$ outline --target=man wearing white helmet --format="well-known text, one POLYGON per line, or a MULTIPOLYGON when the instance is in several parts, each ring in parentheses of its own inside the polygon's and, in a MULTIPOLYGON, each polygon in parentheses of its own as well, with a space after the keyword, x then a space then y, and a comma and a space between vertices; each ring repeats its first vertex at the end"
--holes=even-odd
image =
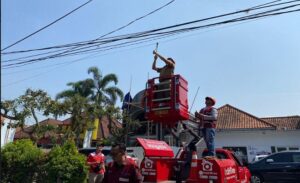
POLYGON ((202 125, 203 125, 202 131, 203 137, 207 147, 208 151, 207 156, 215 156, 215 145, 214 141, 215 137, 215 132, 217 117, 218 113, 216 108, 212 107, 215 105, 216 101, 214 98, 210 97, 206 97, 205 100, 206 107, 202 108, 198 114, 197 110, 195 113, 195 117, 199 119, 201 124, 202 125))

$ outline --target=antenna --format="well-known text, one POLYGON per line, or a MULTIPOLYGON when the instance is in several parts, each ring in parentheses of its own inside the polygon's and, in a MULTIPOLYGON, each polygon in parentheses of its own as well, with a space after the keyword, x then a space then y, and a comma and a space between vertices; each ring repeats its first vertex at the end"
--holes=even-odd
POLYGON ((132 82, 132 73, 130 76, 130 83, 129 92, 131 92, 132 82))
POLYGON ((200 87, 199 86, 197 90, 194 98, 190 109, 189 112, 190 113, 193 107, 194 103, 194 102, 196 98, 200 87))
POLYGON ((159 43, 157 41, 155 50, 157 53, 159 43))

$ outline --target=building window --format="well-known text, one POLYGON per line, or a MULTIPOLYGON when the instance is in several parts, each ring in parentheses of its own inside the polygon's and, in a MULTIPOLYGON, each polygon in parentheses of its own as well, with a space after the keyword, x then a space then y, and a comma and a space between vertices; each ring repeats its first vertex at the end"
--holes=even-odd
POLYGON ((287 149, 287 147, 277 147, 277 152, 286 151, 287 149))
POLYGON ((247 147, 224 147, 222 148, 227 149, 234 152, 234 153, 237 157, 242 158, 240 159, 244 162, 248 162, 248 158, 247 154, 248 155, 247 151, 247 147))
POLYGON ((274 153, 284 151, 295 151, 300 150, 300 147, 284 147, 280 146, 282 147, 271 146, 271 152, 274 153))
POLYGON ((290 151, 299 150, 299 147, 289 147, 289 149, 290 151))
POLYGON ((271 146, 271 152, 274 153, 276 152, 276 147, 275 146, 271 146))

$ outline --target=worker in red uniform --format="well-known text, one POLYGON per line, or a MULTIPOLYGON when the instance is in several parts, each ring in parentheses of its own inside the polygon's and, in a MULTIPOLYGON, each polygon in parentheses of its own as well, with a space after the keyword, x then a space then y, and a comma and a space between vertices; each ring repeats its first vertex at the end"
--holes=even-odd
POLYGON ((111 153, 111 157, 112 155, 113 162, 109 163, 109 164, 106 171, 103 182, 106 183, 117 183, 121 182, 136 183, 141 183, 143 178, 136 165, 130 161, 127 157, 126 152, 126 148, 125 144, 121 143, 120 144, 116 144, 112 146, 111 153))
POLYGON ((96 148, 96 152, 90 153, 87 159, 87 164, 90 166, 89 171, 89 183, 101 183, 104 177, 105 169, 105 157, 103 153, 102 154, 102 150, 104 146, 103 144, 97 144, 96 148))
POLYGON ((127 160, 134 165, 138 167, 138 163, 137 165, 138 162, 132 157, 128 155, 126 155, 127 160))
POLYGON ((215 105, 216 101, 214 98, 210 97, 206 97, 205 99, 205 103, 206 107, 202 108, 199 113, 196 111, 194 116, 200 120, 201 127, 203 124, 202 133, 202 134, 208 150, 207 156, 215 156, 215 141, 214 143, 215 136, 215 132, 217 117, 218 113, 216 108, 212 107, 215 105))

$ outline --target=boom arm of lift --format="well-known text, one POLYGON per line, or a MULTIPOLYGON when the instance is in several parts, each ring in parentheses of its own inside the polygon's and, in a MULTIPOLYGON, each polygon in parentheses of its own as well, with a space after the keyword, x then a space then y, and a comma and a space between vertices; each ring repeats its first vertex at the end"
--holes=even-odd
POLYGON ((191 168, 192 159, 192 155, 194 151, 197 151, 197 149, 196 145, 202 140, 202 136, 198 135, 192 128, 191 126, 196 126, 197 129, 198 125, 199 124, 193 124, 190 122, 179 122, 178 126, 179 125, 182 124, 183 131, 175 131, 174 127, 171 131, 172 135, 180 142, 181 141, 180 137, 180 133, 185 132, 187 132, 194 137, 184 148, 179 151, 176 158, 180 159, 180 154, 183 153, 185 154, 183 161, 183 162, 178 161, 178 163, 174 170, 176 172, 175 175, 180 175, 175 178, 180 182, 183 180, 185 180, 189 177, 191 168))

